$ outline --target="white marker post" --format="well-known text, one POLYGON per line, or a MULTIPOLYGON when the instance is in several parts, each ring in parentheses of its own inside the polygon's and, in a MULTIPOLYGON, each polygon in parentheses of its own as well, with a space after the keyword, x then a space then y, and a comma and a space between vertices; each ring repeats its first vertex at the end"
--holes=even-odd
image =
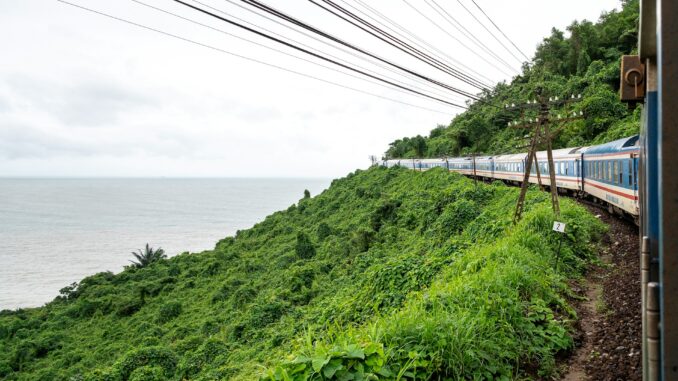
POLYGON ((552 230, 558 233, 560 233, 560 238, 558 247, 556 255, 556 272, 558 272, 559 258, 559 253, 561 248, 562 242, 563 237, 565 232, 566 224, 562 222, 554 221, 553 228, 552 230))

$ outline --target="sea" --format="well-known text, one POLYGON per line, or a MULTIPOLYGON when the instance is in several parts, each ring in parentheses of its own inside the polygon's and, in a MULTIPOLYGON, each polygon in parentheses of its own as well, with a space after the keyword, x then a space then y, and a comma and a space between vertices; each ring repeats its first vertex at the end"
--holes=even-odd
POLYGON ((167 178, 141 179, 100 178, 94 179, 0 179, 0 310, 40 306, 54 299, 62 288, 87 276, 104 271, 121 272, 133 257, 131 252, 144 247, 146 243, 155 248, 161 247, 170 256, 185 252, 196 253, 213 248, 218 240, 250 227, 271 213, 288 207, 302 198, 305 188, 314 196, 328 187, 331 179, 247 178, 183 179, 167 178))

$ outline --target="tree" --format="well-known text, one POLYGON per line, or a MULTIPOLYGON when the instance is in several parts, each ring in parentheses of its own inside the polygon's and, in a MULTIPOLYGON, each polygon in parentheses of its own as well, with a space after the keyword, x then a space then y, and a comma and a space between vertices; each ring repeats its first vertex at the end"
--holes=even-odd
POLYGON ((162 247, 155 250, 147 243, 144 252, 140 249, 136 252, 131 252, 137 261, 132 261, 132 266, 138 268, 142 268, 147 266, 153 263, 167 258, 162 247))
POLYGON ((311 197, 310 191, 307 189, 305 189, 304 192, 304 199, 307 199, 311 197))

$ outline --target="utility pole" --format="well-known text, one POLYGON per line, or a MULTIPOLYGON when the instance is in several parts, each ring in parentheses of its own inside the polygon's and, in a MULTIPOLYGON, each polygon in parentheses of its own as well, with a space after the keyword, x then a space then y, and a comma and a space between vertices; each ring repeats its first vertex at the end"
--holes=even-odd
POLYGON ((560 209, 556 179, 555 167, 552 150, 552 140, 562 128, 562 126, 554 130, 550 129, 552 124, 566 122, 583 118, 583 111, 578 114, 574 112, 571 116, 552 116, 551 113, 554 108, 581 100, 581 94, 564 99, 552 97, 547 100, 541 94, 538 89, 538 100, 533 100, 521 105, 504 105, 507 111, 520 111, 519 121, 508 122, 509 127, 529 130, 532 135, 527 135, 530 139, 522 184, 513 219, 514 225, 520 220, 523 211, 525 198, 531 175, 532 165, 535 161, 538 183, 542 186, 539 164, 536 154, 540 145, 544 145, 547 152, 548 169, 552 208, 556 216, 560 216, 560 209), (530 112, 537 116, 525 117, 530 112))
POLYGON ((477 181, 476 162, 476 155, 474 152, 472 155, 472 167, 473 171, 474 185, 476 189, 477 187, 477 181))

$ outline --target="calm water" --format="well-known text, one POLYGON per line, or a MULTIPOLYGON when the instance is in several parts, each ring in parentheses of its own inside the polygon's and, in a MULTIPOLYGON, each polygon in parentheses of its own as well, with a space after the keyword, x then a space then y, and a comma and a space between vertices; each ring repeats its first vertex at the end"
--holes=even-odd
POLYGON ((318 179, 0 179, 0 310, 43 305, 57 296, 59 289, 88 275, 107 270, 118 272, 132 257, 130 252, 149 243, 154 247, 160 246, 171 256, 185 251, 196 252, 212 248, 219 239, 234 234, 236 230, 248 228, 272 212, 286 208, 303 196, 304 189, 309 189, 313 196, 328 187, 330 180, 318 179))

